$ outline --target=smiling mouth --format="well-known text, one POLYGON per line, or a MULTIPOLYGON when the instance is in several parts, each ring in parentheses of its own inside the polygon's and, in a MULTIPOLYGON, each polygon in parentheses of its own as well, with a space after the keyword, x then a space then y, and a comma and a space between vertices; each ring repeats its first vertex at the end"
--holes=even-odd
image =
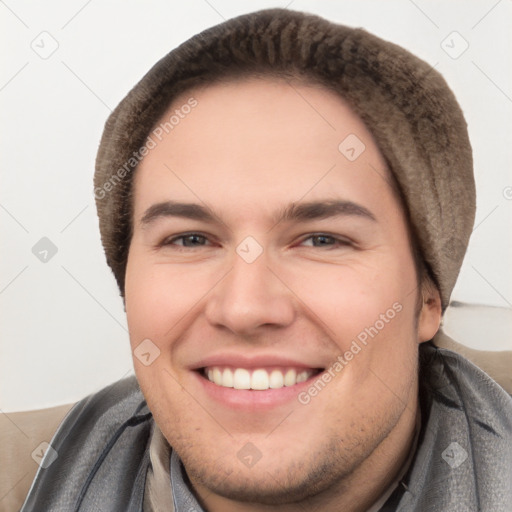
POLYGON ((252 369, 212 366, 202 368, 199 373, 209 381, 220 387, 231 388, 239 390, 249 390, 262 391, 270 389, 279 389, 285 387, 290 387, 306 381, 324 370, 311 368, 307 369, 301 368, 275 368, 271 369, 259 368, 252 369))

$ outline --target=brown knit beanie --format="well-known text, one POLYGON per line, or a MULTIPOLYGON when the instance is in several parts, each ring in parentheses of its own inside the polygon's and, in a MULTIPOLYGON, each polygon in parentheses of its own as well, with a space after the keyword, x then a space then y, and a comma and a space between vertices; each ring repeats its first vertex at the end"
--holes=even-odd
POLYGON ((234 18, 194 36, 161 59, 126 96, 107 120, 97 156, 94 183, 101 235, 108 263, 112 269, 123 297, 126 264, 131 236, 131 217, 130 190, 137 165, 149 149, 148 136, 177 95, 194 86, 212 83, 218 79, 255 74, 307 77, 339 93, 359 115, 372 133, 399 186, 422 257, 441 293, 443 309, 447 306, 464 257, 474 221, 475 207, 475 189, 472 165, 472 154, 465 120, 455 97, 440 74, 429 65, 398 46, 380 39, 366 31, 335 24, 317 16, 283 9, 269 9, 234 18))

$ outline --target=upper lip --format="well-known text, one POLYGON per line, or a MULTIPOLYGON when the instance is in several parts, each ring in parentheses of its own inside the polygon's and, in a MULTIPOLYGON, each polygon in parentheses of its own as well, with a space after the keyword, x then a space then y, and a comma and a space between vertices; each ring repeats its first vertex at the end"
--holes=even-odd
POLYGON ((283 355, 275 354, 263 354, 251 356, 241 354, 225 353, 219 353, 205 357, 190 366, 191 370, 198 370, 205 367, 222 366, 251 369, 271 367, 288 367, 310 369, 324 368, 324 365, 301 361, 283 355))

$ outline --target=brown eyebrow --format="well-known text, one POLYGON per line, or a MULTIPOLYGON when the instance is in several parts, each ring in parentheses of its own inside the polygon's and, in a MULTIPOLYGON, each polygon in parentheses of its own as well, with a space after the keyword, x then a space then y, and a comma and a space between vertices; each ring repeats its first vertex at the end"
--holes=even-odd
POLYGON ((329 200, 325 201, 319 201, 299 203, 292 203, 285 208, 278 216, 276 222, 303 221, 313 220, 345 215, 348 216, 359 216, 376 222, 376 216, 366 208, 358 204, 351 201, 341 200, 329 200))
POLYGON ((212 223, 216 221, 215 216, 206 208, 200 205, 192 203, 184 203, 169 201, 155 204, 147 209, 140 221, 143 226, 149 224, 159 218, 164 217, 169 217, 173 216, 186 218, 194 220, 198 220, 212 223))
MULTIPOLYGON (((344 200, 329 200, 327 201, 317 201, 301 203, 292 203, 284 208, 276 217, 275 223, 308 221, 318 219, 323 219, 342 215, 363 217, 376 222, 376 216, 366 208, 353 202, 344 200)), ((148 208, 141 219, 141 223, 144 227, 159 218, 164 217, 180 217, 212 223, 219 222, 217 217, 208 209, 198 204, 168 201, 155 204, 148 208)))

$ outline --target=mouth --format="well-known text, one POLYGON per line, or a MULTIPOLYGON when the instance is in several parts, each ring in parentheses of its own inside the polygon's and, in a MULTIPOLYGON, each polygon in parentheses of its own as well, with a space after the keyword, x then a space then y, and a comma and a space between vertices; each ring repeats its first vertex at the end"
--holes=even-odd
POLYGON ((248 390, 257 391, 278 390, 282 388, 290 388, 307 381, 324 371, 320 368, 277 367, 253 368, 238 368, 227 366, 208 366, 199 369, 200 376, 219 387, 224 388, 231 388, 235 390, 248 390))
POLYGON ((202 403, 211 403, 213 407, 222 407, 224 412, 235 411, 242 413, 282 413, 281 407, 288 407, 297 402, 299 394, 314 383, 325 370, 323 360, 328 360, 320 354, 305 354, 298 358, 282 353, 245 353, 224 351, 207 355, 189 367, 195 383, 197 391, 205 401, 202 403))

